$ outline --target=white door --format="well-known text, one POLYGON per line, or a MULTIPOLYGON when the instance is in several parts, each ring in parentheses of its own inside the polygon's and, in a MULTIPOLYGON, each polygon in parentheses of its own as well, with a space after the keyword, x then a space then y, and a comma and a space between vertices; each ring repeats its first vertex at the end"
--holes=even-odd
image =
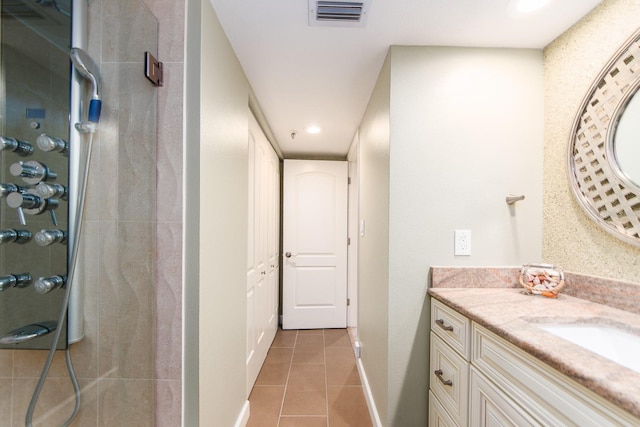
POLYGON ((278 243, 277 238, 279 219, 279 162, 277 156, 254 118, 250 115, 249 138, 249 177, 247 287, 247 349, 246 353, 247 391, 248 396, 255 382, 277 330, 278 300, 278 274, 279 270, 278 259, 278 243))
POLYGON ((348 162, 334 161, 284 160, 283 252, 283 329, 346 328, 347 298, 347 184, 348 162))

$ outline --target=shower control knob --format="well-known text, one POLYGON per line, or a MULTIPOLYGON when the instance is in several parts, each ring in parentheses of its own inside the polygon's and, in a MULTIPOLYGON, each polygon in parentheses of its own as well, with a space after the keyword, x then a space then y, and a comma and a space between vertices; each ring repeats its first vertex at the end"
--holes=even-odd
POLYGON ((66 284, 66 276, 54 275, 56 276, 44 277, 39 277, 34 284, 34 288, 37 292, 41 294, 45 294, 55 289, 63 288, 66 284))
POLYGON ((0 150, 13 152, 21 156, 28 156, 32 154, 34 150, 32 145, 30 143, 18 140, 13 138, 5 137, 0 136, 0 150))
POLYGON ((36 140, 36 144, 41 151, 48 152, 59 152, 63 154, 68 154, 68 143, 62 139, 50 136, 43 133, 36 140))
POLYGON ((23 187, 21 187, 11 183, 0 183, 0 198, 4 197, 10 194, 11 193, 18 192, 22 193, 27 191, 27 189, 23 187))
POLYGON ((43 203, 43 199, 36 195, 29 193, 12 193, 7 196, 7 204, 12 208, 22 208, 31 210, 39 208, 43 203))
POLYGON ((23 288, 29 286, 32 281, 32 276, 28 273, 21 274, 17 274, 15 275, 11 274, 4 276, 0 277, 0 291, 3 291, 9 288, 15 287, 19 288, 23 288))
POLYGON ((57 174, 53 172, 45 165, 36 161, 21 162, 13 163, 10 167, 10 172, 13 176, 20 177, 27 183, 31 185, 35 185, 41 182, 54 180, 57 178, 57 174))
POLYGON ((30 241, 32 237, 32 233, 30 231, 26 230, 5 229, 0 231, 0 244, 11 242, 22 244, 26 243, 30 241))
POLYGON ((7 204, 12 208, 17 208, 21 225, 26 225, 24 213, 31 215, 39 215, 46 211, 50 212, 53 224, 57 226, 57 221, 54 210, 58 208, 59 204, 59 200, 54 198, 45 199, 36 194, 36 190, 30 189, 25 193, 12 193, 7 196, 7 204))
POLYGON ((68 188, 62 185, 58 184, 50 184, 42 182, 36 186, 36 190, 39 195, 44 198, 47 199, 54 197, 58 197, 64 200, 67 200, 68 192, 68 188))
POLYGON ((66 243, 67 239, 67 233, 61 230, 56 229, 48 230, 43 229, 35 234, 34 239, 36 243, 40 246, 49 246, 56 243, 66 243))

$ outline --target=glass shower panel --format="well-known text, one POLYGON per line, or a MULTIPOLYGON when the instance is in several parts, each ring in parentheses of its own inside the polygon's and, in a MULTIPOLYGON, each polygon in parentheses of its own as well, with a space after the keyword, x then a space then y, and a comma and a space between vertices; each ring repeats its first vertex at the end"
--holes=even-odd
MULTIPOLYGON (((0 348, 48 349, 54 334, 45 334, 55 327, 65 290, 58 288, 43 294, 43 287, 50 285, 64 286, 67 275, 67 249, 66 238, 68 218, 67 193, 69 166, 66 144, 69 138, 70 90, 70 61, 68 55, 71 37, 71 0, 0 0, 1 15, 0 32, 0 144, 3 148, 0 152, 0 240, 4 240, 0 245, 0 348), (18 330, 25 334, 44 333, 37 338, 22 340, 18 330), (55 147, 50 151, 44 151, 41 147, 55 147)), ((63 337, 58 343, 59 348, 66 347, 66 326, 63 325, 63 337)))

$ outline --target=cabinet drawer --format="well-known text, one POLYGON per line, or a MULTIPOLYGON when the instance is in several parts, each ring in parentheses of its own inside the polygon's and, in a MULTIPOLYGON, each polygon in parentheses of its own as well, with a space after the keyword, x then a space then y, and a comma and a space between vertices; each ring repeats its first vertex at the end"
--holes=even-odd
POLYGON ((468 375, 469 369, 467 361, 454 351, 442 340, 438 336, 432 332, 431 337, 430 364, 430 389, 452 418, 457 425, 463 426, 467 425, 468 399, 468 375))
POLYGON ((451 418, 446 411, 442 405, 431 391, 429 393, 429 427, 459 427, 451 418))
POLYGON ((474 323, 472 345, 472 363, 520 406, 544 426, 575 426, 586 427, 625 426, 638 425, 639 420, 591 391, 484 328, 474 323))
POLYGON ((520 427, 531 426, 541 426, 534 420, 491 382, 487 379, 472 366, 470 369, 470 400, 469 427, 504 426, 520 427))
POLYGON ((432 297, 431 312, 431 329, 443 340, 455 350, 459 352, 466 360, 469 360, 470 354, 470 321, 463 315, 455 311, 432 297))

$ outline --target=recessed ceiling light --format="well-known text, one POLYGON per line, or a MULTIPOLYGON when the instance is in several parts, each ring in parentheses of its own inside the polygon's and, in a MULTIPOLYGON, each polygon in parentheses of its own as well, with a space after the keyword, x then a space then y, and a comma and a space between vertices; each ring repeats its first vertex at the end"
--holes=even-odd
POLYGON ((542 8, 548 4, 552 0, 510 0, 507 6, 507 9, 513 12, 522 14, 525 13, 530 13, 538 10, 542 8))
POLYGON ((310 125, 305 128, 306 132, 310 134, 317 134, 321 132, 321 128, 315 125, 310 125))

